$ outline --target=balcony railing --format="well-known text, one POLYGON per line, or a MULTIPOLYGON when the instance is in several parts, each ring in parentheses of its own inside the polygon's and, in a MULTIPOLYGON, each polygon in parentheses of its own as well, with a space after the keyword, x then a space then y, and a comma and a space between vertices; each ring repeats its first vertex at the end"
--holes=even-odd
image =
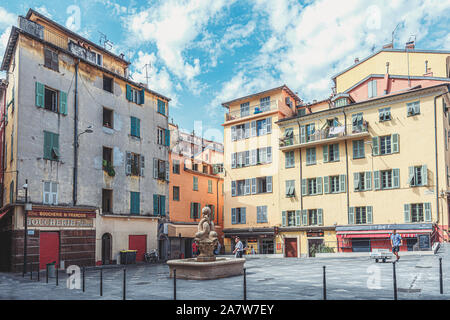
POLYGON ((277 110, 278 108, 278 101, 274 100, 270 100, 272 101, 262 104, 261 104, 250 106, 229 112, 225 114, 225 121, 229 121, 242 118, 253 115, 269 111, 277 110))
POLYGON ((318 130, 311 134, 297 135, 292 134, 289 136, 285 136, 280 139, 280 148, 284 148, 292 146, 296 146, 310 144, 314 144, 314 142, 321 142, 326 140, 343 139, 357 135, 368 133, 368 122, 364 121, 361 125, 345 125, 332 127, 328 127, 321 130, 318 130))

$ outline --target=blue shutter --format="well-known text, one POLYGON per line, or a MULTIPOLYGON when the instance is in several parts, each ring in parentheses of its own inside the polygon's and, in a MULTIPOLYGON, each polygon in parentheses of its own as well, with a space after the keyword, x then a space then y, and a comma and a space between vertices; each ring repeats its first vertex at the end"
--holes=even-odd
POLYGON ((236 196, 237 192, 236 191, 236 181, 231 181, 231 184, 232 196, 236 196))
POLYGON ((379 190, 380 188, 380 171, 374 171, 374 188, 375 190, 379 190))
POLYGON ((136 118, 136 137, 140 137, 140 119, 136 118))
POLYGON ((328 162, 329 157, 328 156, 328 145, 324 145, 323 148, 323 162, 328 162))
POLYGON ((244 207, 245 208, 241 208, 241 219, 240 223, 243 224, 247 223, 246 222, 246 208, 244 207))
POLYGON ((143 89, 141 89, 140 94, 140 103, 138 104, 144 104, 145 100, 145 90, 143 89))
POLYGON ((136 136, 136 118, 134 117, 130 117, 131 123, 131 130, 130 134, 133 136, 136 136))
POLYGON ((157 194, 154 194, 153 197, 153 215, 159 215, 159 206, 158 202, 159 198, 157 194))
POLYGON ((164 129, 165 131, 165 144, 166 146, 170 146, 170 130, 168 129, 164 129))
POLYGON ((323 209, 319 208, 318 210, 317 208, 317 219, 318 225, 323 225, 323 209))
POLYGON ((282 211, 282 225, 284 228, 287 224, 286 215, 286 211, 282 211))
POLYGON ((392 138, 392 153, 398 153, 399 151, 399 134, 393 134, 391 140, 392 138))
POLYGON ((399 169, 393 169, 393 188, 398 188, 400 187, 399 174, 399 169))
POLYGON ((266 183, 267 191, 268 193, 272 192, 272 176, 268 176, 267 178, 266 176, 266 183))
MULTIPOLYGON (((161 216, 165 216, 166 215, 165 206, 165 196, 161 195, 159 201, 160 199, 160 214, 161 216)), ((139 194, 138 195, 139 197, 139 194)))
POLYGON ((339 184, 340 184, 339 188, 340 192, 346 192, 346 175, 344 174, 345 175, 340 175, 339 178, 339 184))
POLYGON ((321 194, 323 193, 322 188, 322 177, 318 177, 317 179, 316 177, 316 181, 317 193, 315 194, 321 194))
POLYGON ((329 176, 324 176, 323 179, 324 193, 330 193, 329 188, 329 176))
POLYGON ((132 95, 131 86, 128 84, 126 84, 126 98, 128 101, 132 101, 132 95))
POLYGON ((59 112, 64 115, 67 115, 67 93, 60 91, 59 93, 60 99, 60 103, 59 112))
POLYGON ((37 82, 35 84, 35 103, 37 107, 39 107, 43 108, 44 106, 44 95, 45 91, 44 84, 37 82))
POLYGON ((365 189, 363 190, 371 190, 372 188, 372 182, 371 184, 372 180, 371 173, 370 171, 366 172, 365 173, 365 189))
POLYGON ((232 215, 231 213, 231 222, 232 224, 236 224, 236 208, 232 208, 231 211, 232 215))
POLYGON ((306 130, 305 126, 301 126, 300 129, 300 142, 301 144, 306 143, 306 130))

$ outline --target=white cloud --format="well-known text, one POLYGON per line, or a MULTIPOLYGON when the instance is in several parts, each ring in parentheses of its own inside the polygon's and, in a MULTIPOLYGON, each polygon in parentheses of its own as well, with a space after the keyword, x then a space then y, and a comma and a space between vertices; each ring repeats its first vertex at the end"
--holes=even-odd
POLYGON ((9 27, 12 25, 16 25, 17 19, 17 15, 14 14, 9 12, 5 9, 2 7, 0 7, 0 18, 1 16, 0 23, 0 30, 3 30, 1 29, 9 27))
POLYGON ((52 18, 52 16, 49 12, 47 8, 44 6, 40 6, 42 7, 38 7, 33 10, 35 10, 45 16, 49 18, 52 18))

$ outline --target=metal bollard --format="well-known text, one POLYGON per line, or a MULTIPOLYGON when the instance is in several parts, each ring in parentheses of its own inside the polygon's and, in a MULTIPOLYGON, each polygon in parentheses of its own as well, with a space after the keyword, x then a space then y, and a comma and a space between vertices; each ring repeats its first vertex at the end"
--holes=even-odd
POLYGON ((31 263, 30 272, 30 280, 34 279, 33 278, 32 275, 33 277, 33 270, 32 265, 31 263))
POLYGON ((174 300, 176 300, 176 269, 173 270, 174 286, 173 288, 174 292, 174 300))
POLYGON ((326 266, 323 266, 323 300, 327 300, 326 293, 326 266))
POLYGON ((48 283, 48 265, 46 265, 46 283, 48 283))
POLYGON ((82 272, 82 292, 85 292, 85 267, 83 267, 82 272))
POLYGON ((40 267, 38 263, 37 279, 38 283, 40 280, 40 267))
POLYGON ((442 265, 442 259, 440 256, 439 260, 439 264, 440 280, 440 294, 443 294, 443 282, 442 265))
POLYGON ((55 265, 56 277, 56 286, 60 285, 59 284, 59 270, 55 265))
POLYGON ((244 268, 243 271, 244 271, 244 275, 243 279, 244 283, 243 282, 243 287, 244 293, 243 291, 244 297, 245 298, 242 300, 247 300, 247 295, 246 280, 246 268, 244 268))
POLYGON ((393 262, 393 279, 394 295, 394 300, 397 300, 397 287, 396 272, 396 268, 395 266, 396 262, 393 262))
POLYGON ((103 296, 103 272, 102 270, 104 269, 100 269, 100 296, 103 296))
POLYGON ((126 269, 123 269, 123 300, 126 300, 126 269))

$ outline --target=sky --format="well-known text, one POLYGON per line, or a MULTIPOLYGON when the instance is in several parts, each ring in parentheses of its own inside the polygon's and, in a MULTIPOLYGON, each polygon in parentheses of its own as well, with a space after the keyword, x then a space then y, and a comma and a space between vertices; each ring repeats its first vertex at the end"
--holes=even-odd
POLYGON ((417 49, 450 50, 450 1, 388 0, 371 1, 361 0, 319 0, 315 1, 275 0, 183 0, 146 1, 92 0, 45 0, 0 0, 0 54, 2 58, 9 37, 11 25, 17 25, 17 15, 25 15, 30 7, 98 44, 102 33, 113 43, 111 51, 117 54, 124 53, 131 66, 132 80, 147 83, 147 72, 149 88, 171 98, 169 120, 190 131, 195 129, 197 134, 221 142, 225 109, 221 104, 230 100, 285 84, 305 102, 327 98, 331 95, 332 76, 353 64, 355 58, 363 59, 391 41, 394 28, 394 48, 403 48, 408 40, 415 38, 417 49))

